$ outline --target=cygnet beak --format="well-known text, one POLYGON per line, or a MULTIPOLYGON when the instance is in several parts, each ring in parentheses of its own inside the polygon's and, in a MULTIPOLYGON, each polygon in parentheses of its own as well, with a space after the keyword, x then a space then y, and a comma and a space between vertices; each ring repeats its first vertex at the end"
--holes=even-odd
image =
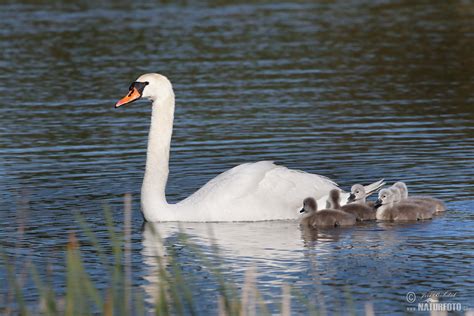
POLYGON ((348 203, 355 201, 356 198, 354 194, 351 193, 348 199, 348 203))
POLYGON ((378 207, 382 206, 382 201, 381 199, 377 199, 374 204, 374 208, 378 208, 378 207))
POLYGON ((298 212, 303 213, 305 212, 305 209, 303 208, 298 212))

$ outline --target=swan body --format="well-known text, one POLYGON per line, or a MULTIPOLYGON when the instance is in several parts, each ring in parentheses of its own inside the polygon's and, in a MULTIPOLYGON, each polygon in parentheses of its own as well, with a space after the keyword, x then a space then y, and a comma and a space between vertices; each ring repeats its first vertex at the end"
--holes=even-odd
MULTIPOLYGON (((347 213, 343 211, 332 208, 320 210, 317 210, 317 203, 314 198, 308 197, 303 202, 303 207, 300 211, 300 213, 304 213, 304 215, 300 221, 300 226, 307 228, 327 227, 350 226, 355 225, 356 221, 356 217, 354 215, 347 213)), ((339 192, 338 190, 334 190, 332 191, 339 192)))
POLYGON ((167 221, 209 222, 228 221, 252 221, 298 219, 297 211, 305 197, 310 196, 320 198, 333 189, 338 189, 337 185, 328 178, 295 170, 291 170, 285 167, 276 165, 269 161, 264 161, 239 165, 223 173, 211 180, 200 189, 186 199, 175 204, 168 204, 166 199, 165 190, 169 172, 169 158, 175 106, 175 97, 171 83, 165 76, 154 73, 141 75, 136 81, 132 83, 126 96, 116 103, 116 108, 144 97, 152 101, 152 111, 148 142, 145 173, 141 191, 141 207, 145 220, 150 222, 167 221))
MULTIPOLYGON (((300 171, 292 170, 282 166, 278 166, 269 161, 262 161, 239 165, 219 175, 210 181, 188 198, 174 205, 168 205, 168 209, 158 206, 159 212, 148 212, 150 221, 205 221, 209 222, 218 221, 252 221, 267 220, 296 219, 298 207, 305 196, 318 195, 319 190, 325 190, 336 187, 330 180, 300 171)), ((153 200, 154 194, 150 203, 142 205, 144 211, 153 210, 160 201, 153 200)))

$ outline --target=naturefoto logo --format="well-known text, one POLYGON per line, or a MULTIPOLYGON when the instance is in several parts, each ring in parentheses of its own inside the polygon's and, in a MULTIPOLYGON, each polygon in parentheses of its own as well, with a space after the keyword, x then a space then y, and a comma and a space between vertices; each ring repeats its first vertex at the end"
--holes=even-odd
POLYGON ((414 304, 407 307, 407 311, 445 311, 447 312, 464 311, 468 310, 469 307, 466 305, 455 301, 456 297, 458 297, 458 291, 442 290, 433 290, 427 292, 418 294, 418 295, 414 292, 408 292, 406 295, 406 301, 411 304, 414 304))

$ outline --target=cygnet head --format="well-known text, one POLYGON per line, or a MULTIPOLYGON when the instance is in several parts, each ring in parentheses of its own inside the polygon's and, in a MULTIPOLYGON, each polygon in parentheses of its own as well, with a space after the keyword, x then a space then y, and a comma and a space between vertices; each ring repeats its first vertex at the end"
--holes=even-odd
POLYGON ((163 100, 174 94, 173 93, 172 86, 170 82, 165 76, 155 73, 147 73, 149 74, 144 74, 139 77, 129 86, 129 90, 128 94, 116 103, 115 107, 117 108, 123 105, 131 103, 142 98, 145 98, 154 101, 159 100, 163 100))
POLYGON ((348 199, 349 204, 351 202, 353 202, 359 200, 365 199, 366 195, 365 189, 363 185, 359 184, 354 184, 351 188, 351 193, 348 199))
POLYGON ((400 195, 401 199, 407 199, 408 197, 408 189, 405 183, 403 182, 395 182, 397 183, 393 184, 393 187, 398 188, 400 195))
POLYGON ((393 193, 394 192, 389 189, 383 189, 379 191, 378 198, 375 203, 374 206, 376 208, 380 207, 380 206, 389 204, 393 203, 393 197, 394 199, 393 193))
POLYGON ((300 213, 308 213, 315 212, 317 209, 317 203, 315 199, 311 197, 307 197, 303 202, 303 207, 300 211, 300 213))
POLYGON ((388 189, 388 191, 389 189, 393 197, 393 202, 396 203, 400 202, 402 199, 401 190, 397 187, 396 187, 393 186, 388 189))

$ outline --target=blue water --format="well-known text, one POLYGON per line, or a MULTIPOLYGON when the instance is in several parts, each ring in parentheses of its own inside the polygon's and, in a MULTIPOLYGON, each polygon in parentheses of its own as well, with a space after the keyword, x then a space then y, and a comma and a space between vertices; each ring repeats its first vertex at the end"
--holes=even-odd
MULTIPOLYGON (((474 115, 473 6, 468 2, 417 4, 382 1, 315 3, 309 1, 243 4, 224 1, 180 4, 104 3, 58 1, 44 4, 19 1, 0 4, 0 211, 0 246, 21 272, 29 260, 41 267, 50 266, 52 283, 60 296, 66 290, 64 249, 70 232, 77 232, 86 266, 98 288, 105 289, 109 281, 74 216, 79 212, 107 247, 102 205, 110 205, 119 231, 121 227, 123 193, 133 194, 132 270, 134 290, 144 292, 146 302, 152 302, 156 264, 151 254, 157 246, 148 224, 143 227, 138 198, 143 175, 150 109, 146 102, 135 103, 120 111, 112 108, 138 74, 157 71, 168 76, 174 85, 177 103, 167 192, 169 201, 179 201, 221 172, 246 161, 273 160, 286 166, 328 176, 348 190, 353 183, 369 183, 383 177, 389 182, 405 180, 413 194, 428 194, 447 201, 447 213, 424 223, 400 224, 368 223, 343 230, 301 231, 297 222, 229 223, 211 224, 221 251, 225 276, 240 286, 249 267, 256 269, 258 288, 272 312, 279 311, 283 283, 292 286, 292 311, 307 313, 307 304, 298 303, 298 296, 328 312, 364 311, 366 303, 372 303, 377 313, 406 313, 406 292, 413 291, 420 295, 432 289, 459 291, 454 300, 468 307, 473 298, 474 115)), ((183 245, 177 253, 185 274, 194 280, 193 287, 202 314, 217 310, 216 283, 202 263, 183 245)), ((208 224, 183 224, 181 228, 210 254, 208 224)), ((159 224, 158 228, 170 248, 176 241, 177 224, 159 224)), ((24 285, 28 305, 37 306, 37 294, 28 278, 24 285)), ((0 288, 0 307, 8 306, 8 288, 0 288)), ((0 283, 5 284, 5 270, 0 270, 0 283)), ((41 277, 47 277, 47 271, 40 269, 41 277)))

